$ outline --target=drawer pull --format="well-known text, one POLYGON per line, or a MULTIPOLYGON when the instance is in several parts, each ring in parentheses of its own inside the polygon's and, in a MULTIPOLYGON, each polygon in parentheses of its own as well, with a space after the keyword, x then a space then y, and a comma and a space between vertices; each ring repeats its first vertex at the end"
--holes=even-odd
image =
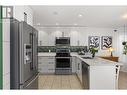
POLYGON ((50 70, 55 70, 53 69, 47 69, 50 70))
POLYGON ((54 64, 54 62, 49 62, 49 64, 54 64))
POLYGON ((47 57, 50 59, 55 58, 53 57, 47 57))

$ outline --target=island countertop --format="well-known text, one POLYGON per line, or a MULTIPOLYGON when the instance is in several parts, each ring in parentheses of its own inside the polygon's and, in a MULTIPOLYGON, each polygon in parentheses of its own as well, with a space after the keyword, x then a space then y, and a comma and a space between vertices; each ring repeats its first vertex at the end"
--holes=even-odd
POLYGON ((78 57, 80 59, 86 63, 90 66, 98 66, 103 65, 108 66, 112 65, 111 66, 115 65, 119 65, 122 66, 123 64, 119 62, 116 62, 104 59, 99 57, 95 57, 92 59, 85 59, 81 58, 84 56, 82 55, 80 55, 73 53, 70 55, 78 57))
MULTIPOLYGON (((92 59, 85 59, 81 58, 84 56, 80 55, 76 54, 78 53, 71 53, 71 56, 74 56, 80 59, 86 63, 90 66, 99 66, 103 65, 108 66, 118 65, 122 66, 123 64, 119 62, 116 62, 108 60, 98 57, 96 57, 92 59)), ((46 57, 47 56, 52 56, 50 57, 54 56, 55 58, 56 53, 52 53, 44 52, 42 53, 38 53, 38 56, 46 57)))

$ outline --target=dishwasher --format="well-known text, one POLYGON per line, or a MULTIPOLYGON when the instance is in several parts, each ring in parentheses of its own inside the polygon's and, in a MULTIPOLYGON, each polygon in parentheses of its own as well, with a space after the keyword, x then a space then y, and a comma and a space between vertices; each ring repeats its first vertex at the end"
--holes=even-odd
POLYGON ((82 80, 83 88, 85 89, 89 89, 89 65, 86 63, 82 61, 82 80))

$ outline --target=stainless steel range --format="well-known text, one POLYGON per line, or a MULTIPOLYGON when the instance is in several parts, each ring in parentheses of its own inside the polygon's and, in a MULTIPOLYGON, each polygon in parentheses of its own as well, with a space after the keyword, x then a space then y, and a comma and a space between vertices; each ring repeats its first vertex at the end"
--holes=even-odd
POLYGON ((60 37, 58 40, 56 37, 56 44, 57 42, 56 47, 57 47, 56 52, 56 57, 55 55, 56 59, 56 66, 55 73, 58 74, 71 74, 72 72, 71 56, 70 53, 70 38, 68 37, 60 37), (67 42, 64 42, 65 41, 67 42))

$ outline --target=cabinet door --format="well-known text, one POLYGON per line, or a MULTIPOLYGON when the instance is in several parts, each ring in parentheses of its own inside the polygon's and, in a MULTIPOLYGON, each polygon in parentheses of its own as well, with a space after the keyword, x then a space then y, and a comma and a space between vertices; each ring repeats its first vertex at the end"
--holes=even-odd
POLYGON ((75 65, 76 69, 76 73, 78 76, 79 66, 79 62, 77 56, 75 60, 76 61, 75 65))
POLYGON ((55 57, 48 57, 48 65, 47 63, 48 72, 46 73, 55 73, 55 57))
POLYGON ((47 65, 39 65, 38 69, 40 74, 41 73, 44 74, 42 73, 47 73, 48 71, 47 65))
POLYGON ((82 83, 82 62, 78 57, 77 60, 77 68, 76 73, 81 83, 82 83))
POLYGON ((82 82, 82 61, 80 59, 79 70, 79 77, 81 84, 82 82))
POLYGON ((48 40, 49 40, 48 37, 48 32, 47 34, 46 30, 42 31, 39 31, 38 38, 38 45, 41 46, 48 46, 49 45, 48 40))
POLYGON ((72 73, 76 73, 76 57, 72 57, 72 73))
POLYGON ((55 71, 55 57, 49 56, 50 57, 46 56, 48 57, 39 57, 38 61, 39 59, 38 69, 40 73, 54 73, 55 71))
POLYGON ((76 69, 76 73, 79 79, 79 77, 80 65, 80 61, 77 57, 76 69))

